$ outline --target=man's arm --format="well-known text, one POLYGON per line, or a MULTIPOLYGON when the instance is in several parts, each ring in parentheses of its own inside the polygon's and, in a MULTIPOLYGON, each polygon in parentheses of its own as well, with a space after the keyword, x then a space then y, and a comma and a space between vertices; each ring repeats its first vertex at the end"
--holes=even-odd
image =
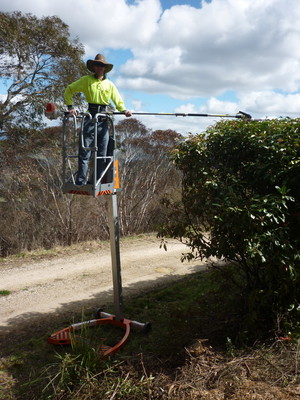
POLYGON ((67 105, 69 112, 73 114, 76 113, 73 106, 73 96, 75 93, 82 92, 84 88, 83 86, 83 82, 84 83, 82 78, 80 78, 80 79, 74 82, 67 86, 64 93, 64 100, 66 105, 67 105))
POLYGON ((126 109, 124 102, 118 90, 115 85, 111 82, 112 87, 111 98, 114 103, 116 107, 119 112, 124 112, 125 116, 128 117, 132 116, 132 112, 131 111, 126 109))

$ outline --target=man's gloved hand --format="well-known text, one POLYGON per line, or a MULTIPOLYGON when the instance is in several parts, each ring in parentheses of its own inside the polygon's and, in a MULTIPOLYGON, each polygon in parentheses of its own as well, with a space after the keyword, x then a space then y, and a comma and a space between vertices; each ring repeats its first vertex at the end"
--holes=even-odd
POLYGON ((69 105, 67 106, 68 108, 68 112, 72 114, 73 115, 77 116, 78 113, 73 106, 74 105, 69 105))

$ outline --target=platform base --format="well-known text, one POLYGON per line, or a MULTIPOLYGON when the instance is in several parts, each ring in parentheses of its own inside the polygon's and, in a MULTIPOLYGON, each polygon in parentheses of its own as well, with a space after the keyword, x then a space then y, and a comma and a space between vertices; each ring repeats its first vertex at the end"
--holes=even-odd
POLYGON ((69 182, 68 182, 63 185, 62 189, 63 193, 68 194, 86 195, 89 196, 97 197, 101 195, 109 195, 120 191, 121 189, 120 188, 116 188, 114 187, 114 183, 99 183, 99 184, 95 186, 92 184, 88 184, 79 186, 69 182))
POLYGON ((108 346, 103 343, 103 338, 99 338, 98 354, 100 358, 105 358, 114 354, 122 348, 128 340, 131 328, 132 327, 140 329, 146 332, 150 329, 150 323, 145 324, 123 318, 118 320, 115 315, 106 313, 99 309, 96 314, 97 315, 97 319, 90 320, 73 324, 49 336, 48 341, 49 344, 60 345, 69 345, 73 343, 84 341, 85 339, 74 332, 100 325, 111 325, 124 330, 124 335, 120 341, 113 346, 108 346))

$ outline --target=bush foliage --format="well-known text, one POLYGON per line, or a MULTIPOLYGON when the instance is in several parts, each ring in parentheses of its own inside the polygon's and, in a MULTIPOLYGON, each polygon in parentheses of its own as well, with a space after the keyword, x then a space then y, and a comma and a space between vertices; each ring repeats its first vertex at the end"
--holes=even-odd
POLYGON ((300 287, 300 254, 299 250, 300 192, 299 174, 300 170, 300 119, 284 119, 280 120, 248 121, 222 121, 211 127, 205 133, 190 137, 176 148, 172 154, 172 159, 183 174, 182 201, 176 203, 166 199, 169 210, 169 218, 159 232, 161 236, 178 238, 187 243, 192 251, 184 256, 190 258, 216 257, 230 262, 238 267, 239 283, 243 297, 240 310, 243 316, 242 327, 245 336, 260 336, 270 329, 276 329, 278 334, 286 333, 290 329, 296 330, 299 317, 300 287))

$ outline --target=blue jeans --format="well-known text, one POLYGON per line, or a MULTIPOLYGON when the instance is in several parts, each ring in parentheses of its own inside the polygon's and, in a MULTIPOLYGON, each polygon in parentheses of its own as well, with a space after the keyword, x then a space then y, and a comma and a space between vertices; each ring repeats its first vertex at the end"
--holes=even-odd
MULTIPOLYGON (((89 163, 91 156, 91 150, 86 150, 82 148, 81 143, 79 143, 78 170, 75 183, 78 185, 81 185, 87 183, 87 178, 89 163)), ((107 156, 107 150, 109 138, 108 128, 108 124, 105 118, 97 121, 97 157, 103 157, 107 156)), ((95 126, 93 122, 89 118, 85 118, 83 130, 83 137, 84 147, 92 147, 95 145, 94 140, 95 130, 95 126)), ((97 180, 100 178, 106 166, 106 159, 97 159, 97 180)))

